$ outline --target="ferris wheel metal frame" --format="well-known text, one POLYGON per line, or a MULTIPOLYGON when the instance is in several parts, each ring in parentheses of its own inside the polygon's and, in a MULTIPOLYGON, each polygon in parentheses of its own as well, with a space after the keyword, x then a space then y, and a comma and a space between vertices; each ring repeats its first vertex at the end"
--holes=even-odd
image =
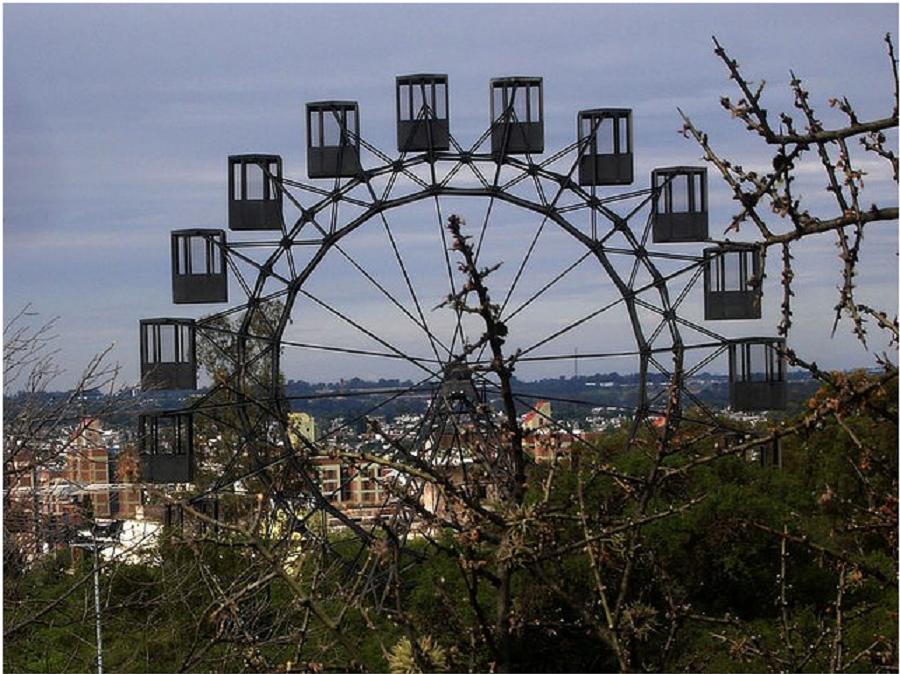
MULTIPOLYGON (((585 248, 583 257, 597 261, 618 293, 618 300, 591 314, 590 319, 617 305, 625 306, 636 348, 631 352, 570 354, 529 357, 530 348, 510 355, 506 365, 538 360, 627 356, 639 358, 637 404, 632 411, 629 442, 654 418, 662 419, 665 433, 675 431, 682 420, 693 420, 720 432, 724 427, 714 411, 686 386, 686 380, 722 354, 728 352, 730 401, 735 408, 784 408, 786 381, 783 339, 770 337, 730 339, 677 313, 702 276, 707 319, 759 318, 764 270, 761 246, 711 241, 706 234, 707 194, 705 168, 673 167, 653 170, 650 187, 598 196, 598 188, 633 183, 632 111, 615 107, 587 110, 578 114, 578 139, 539 162, 534 158, 543 152, 543 84, 540 78, 499 78, 491 81, 491 124, 467 149, 450 133, 448 79, 444 74, 397 77, 398 157, 392 157, 367 141, 360 132, 358 104, 344 100, 307 104, 307 161, 311 179, 332 179, 331 189, 285 177, 278 155, 236 155, 229 158, 229 217, 233 231, 278 232, 278 240, 229 241, 223 230, 178 230, 172 233, 174 299, 180 303, 220 302, 231 270, 248 300, 202 319, 147 319, 141 326, 142 379, 146 388, 192 388, 196 388, 196 341, 222 317, 240 315, 230 373, 185 408, 148 415, 147 419, 186 419, 200 412, 215 391, 230 390, 240 421, 240 445, 233 451, 252 453, 261 433, 260 418, 247 411, 255 408, 277 424, 282 450, 276 457, 254 456, 250 474, 225 474, 204 494, 212 494, 252 475, 265 480, 271 466, 290 464, 313 501, 356 531, 363 531, 332 505, 297 457, 316 445, 289 432, 287 417, 291 402, 280 387, 282 351, 287 346, 328 350, 330 345, 299 344, 283 338, 298 296, 313 300, 387 349, 381 352, 333 347, 333 351, 404 359, 429 375, 410 389, 419 392, 460 363, 484 373, 483 347, 474 362, 464 352, 460 310, 450 346, 431 333, 386 216, 394 210, 432 200, 443 244, 450 294, 457 294, 445 225, 449 213, 440 199, 450 197, 486 200, 485 216, 477 235, 477 262, 494 205, 502 203, 540 216, 540 223, 501 306, 501 318, 547 223, 551 223, 585 248), (435 359, 412 357, 307 292, 304 285, 329 253, 341 255, 427 335, 435 359), (416 311, 403 305, 340 246, 344 239, 370 221, 381 222, 416 311), (658 227, 662 210, 671 212, 672 189, 681 175, 687 179, 690 219, 674 213, 666 235, 658 227), (652 233, 661 245, 672 242, 713 244, 698 256, 647 247, 652 233), (259 308, 276 300, 284 305, 265 335, 254 333, 258 320, 270 321, 259 308), (199 274, 191 268, 190 238, 204 241, 206 265, 199 274), (247 166, 262 173, 262 199, 247 199, 247 166), (165 361, 160 330, 175 329, 174 359, 165 361), (651 367, 670 383, 650 397, 647 384, 651 367), (621 274, 609 257, 622 254, 633 257, 630 274, 621 274), (303 246, 315 250, 302 269, 295 264, 293 249, 303 246), (724 260, 735 258, 737 285, 726 287, 724 260), (685 354, 697 348, 711 353, 686 370, 685 354), (611 132, 611 155, 598 152, 600 131, 611 132), (676 298, 670 297, 669 282, 682 275, 688 279, 676 298), (259 381, 253 367, 268 357, 268 381, 259 381), (282 217, 285 199, 300 215, 289 225, 282 217), (683 263, 675 272, 662 273, 654 260, 683 263), (243 251, 249 247, 272 250, 262 262, 243 251), (687 399, 704 417, 686 418, 682 409, 687 399), (686 327, 707 340, 689 344, 681 334, 686 327), (652 331, 638 314, 642 310, 659 318, 652 331), (477 184, 453 185, 465 168, 477 184), (638 232, 631 224, 647 207, 651 211, 638 232), (255 281, 243 277, 237 261, 256 271, 255 281), (357 209, 351 218, 341 221, 341 205, 357 209), (579 227, 569 215, 579 211, 588 216, 579 227), (377 161, 374 167, 364 167, 362 150, 377 161), (625 216, 617 213, 610 204, 630 204, 625 216), (312 195, 313 202, 305 207, 295 192, 312 195), (614 235, 625 241, 625 247, 606 245, 614 235), (552 168, 572 156, 565 172, 552 168), (413 191, 397 192, 400 182, 407 181, 413 191), (650 280, 636 288, 639 270, 650 280), (332 125, 332 145, 321 144, 332 125), (663 332, 670 344, 653 346, 663 332), (534 188, 529 199, 515 187, 534 188)), ((193 478, 194 437, 185 430, 188 473, 174 469, 152 470, 158 436, 143 418, 139 439, 152 482, 171 483, 172 476, 193 478)), ((528 305, 571 271, 571 264, 523 304, 528 305)), ((476 372, 482 386, 497 385, 476 372)), ((516 402, 533 411, 526 395, 516 402)), ((538 344, 544 345, 567 330, 561 330, 538 344)))

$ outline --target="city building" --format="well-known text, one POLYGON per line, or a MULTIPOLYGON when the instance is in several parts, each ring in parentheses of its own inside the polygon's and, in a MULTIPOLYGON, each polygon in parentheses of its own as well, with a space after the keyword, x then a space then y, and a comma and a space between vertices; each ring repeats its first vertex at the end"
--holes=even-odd
POLYGON ((522 416, 521 423, 522 429, 527 432, 550 426, 552 423, 552 409, 550 401, 539 401, 533 407, 533 409, 527 412, 522 416))
POLYGON ((306 412, 292 412, 288 414, 289 434, 292 445, 295 449, 306 446, 304 441, 311 443, 316 441, 316 426, 314 417, 306 412))

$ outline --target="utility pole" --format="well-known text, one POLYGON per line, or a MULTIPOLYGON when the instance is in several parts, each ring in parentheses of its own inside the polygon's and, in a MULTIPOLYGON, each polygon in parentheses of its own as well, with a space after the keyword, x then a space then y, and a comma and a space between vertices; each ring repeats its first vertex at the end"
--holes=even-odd
POLYGON ((93 572, 94 574, 94 597, 95 617, 96 639, 96 654, 97 674, 103 674, 102 645, 102 635, 100 605, 100 580, 99 551, 95 525, 92 529, 93 542, 94 564, 93 572))
POLYGON ((70 543, 71 547, 92 550, 93 556, 93 570, 95 634, 96 648, 96 667, 97 674, 103 674, 101 606, 100 599, 100 574, 99 547, 97 536, 96 523, 92 523, 91 531, 92 537, 92 542, 81 542, 76 539, 76 542, 70 543))

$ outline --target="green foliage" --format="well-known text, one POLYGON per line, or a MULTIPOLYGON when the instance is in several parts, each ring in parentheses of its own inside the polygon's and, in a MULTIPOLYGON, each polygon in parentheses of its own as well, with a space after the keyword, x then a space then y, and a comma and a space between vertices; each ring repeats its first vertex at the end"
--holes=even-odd
MULTIPOLYGON (((514 541, 503 549, 516 567, 511 586, 510 643, 512 666, 519 671, 612 671, 619 666, 596 587, 595 563, 607 588, 616 589, 629 559, 631 578, 617 638, 628 649, 634 668, 699 671, 748 672, 783 667, 770 658, 787 658, 780 594, 786 592, 785 610, 795 644, 821 643, 799 667, 805 671, 827 671, 835 623, 835 593, 843 567, 845 582, 843 647, 850 672, 890 665, 896 651, 896 575, 897 427, 875 407, 854 409, 839 421, 829 416, 802 435, 782 440, 784 469, 765 468, 740 456, 718 457, 663 485, 648 504, 647 513, 670 513, 644 524, 636 547, 624 531, 596 538, 590 556, 582 543, 586 531, 638 517, 638 505, 613 474, 646 475, 653 464, 642 446, 625 452, 623 435, 597 437, 555 468, 548 500, 541 495, 552 468, 546 464, 529 466, 527 498, 520 509, 496 503, 497 510, 523 519, 514 541), (790 536, 783 561, 779 533, 786 529, 790 536), (782 560, 787 566, 783 589, 780 574, 782 560)), ((164 539, 155 564, 120 564, 104 569, 102 582, 105 659, 109 671, 229 671, 292 668, 386 671, 489 670, 498 658, 481 623, 495 620, 499 547, 488 524, 479 529, 438 531, 433 542, 413 537, 399 553, 403 570, 400 585, 391 584, 387 561, 392 549, 384 537, 367 549, 348 534, 328 533, 329 555, 345 565, 368 562, 374 581, 370 595, 384 599, 380 611, 360 602, 349 607, 338 592, 356 577, 347 573, 319 574, 319 550, 311 550, 288 567, 296 588, 278 576, 226 608, 217 588, 240 588, 270 567, 234 537, 186 546, 173 537, 164 539), (338 636, 320 625, 310 630, 299 653, 290 638, 308 617, 297 591, 322 597, 318 608, 329 617, 342 616, 338 636), (252 648, 227 641, 241 615, 253 620, 244 627, 262 645, 252 648), (413 636, 421 654, 413 656, 413 636)), ((60 553, 27 570, 6 568, 4 625, 7 631, 53 601, 56 608, 7 636, 4 661, 7 671, 87 671, 94 667, 91 560, 60 553)), ((685 465, 691 457, 674 453, 665 460, 668 469, 685 465)), ((696 448, 696 457, 714 451, 712 439, 696 448)))
POLYGON ((387 659, 390 674, 417 674, 421 672, 444 672, 448 671, 447 657, 443 649, 433 641, 430 636, 425 636, 415 645, 405 636, 394 645, 387 659))

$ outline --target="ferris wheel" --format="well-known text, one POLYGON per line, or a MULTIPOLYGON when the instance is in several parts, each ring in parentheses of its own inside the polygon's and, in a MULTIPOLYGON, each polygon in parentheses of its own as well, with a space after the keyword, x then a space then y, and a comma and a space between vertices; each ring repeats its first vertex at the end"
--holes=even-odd
MULTIPOLYGON (((141 415, 138 434, 145 482, 167 485, 193 482, 211 444, 229 445, 218 457, 206 495, 260 478, 283 504, 300 494, 351 528, 359 525, 334 503, 341 486, 316 469, 318 457, 337 451, 328 443, 360 420, 376 418, 388 403, 420 411, 404 429, 391 433, 376 425, 363 434, 386 448, 399 445, 423 462, 445 461, 463 446, 482 458, 460 457, 460 464, 502 465, 504 432, 522 412, 542 413, 537 401, 581 402, 523 385, 525 380, 586 363, 596 371, 633 373, 625 402, 607 405, 625 415, 631 439, 647 428, 675 429, 685 419, 719 429, 721 421, 691 383, 715 360, 728 359, 728 405, 735 411, 783 410, 786 403, 785 340, 775 337, 730 338, 719 331, 720 321, 760 319, 764 272, 761 246, 710 240, 707 173, 704 167, 678 166, 654 168, 647 187, 635 187, 632 110, 600 107, 578 112, 571 144, 546 152, 543 80, 538 77, 502 77, 489 82, 490 123, 480 137, 465 145, 451 133, 448 75, 419 74, 396 77, 396 154, 389 154, 365 140, 358 103, 334 100, 306 103, 306 180, 289 179, 278 154, 247 154, 228 157, 228 229, 184 229, 171 232, 173 303, 180 305, 224 304, 226 309, 204 317, 147 319, 140 322, 141 377, 144 389, 197 389, 200 357, 204 352, 220 367, 205 390, 182 408, 141 415), (290 416, 311 399, 356 397, 372 404, 315 438, 292 431, 290 416), (344 383, 312 394, 285 394, 286 371, 311 380, 340 376, 344 383), (472 270, 486 289, 495 325, 486 325, 472 270), (388 382, 381 388, 353 388, 357 376, 388 382), (216 430, 197 430, 202 418, 216 430), (489 337, 501 335, 499 351, 489 337)), ((567 432, 565 425, 548 417, 545 422, 567 432)))

